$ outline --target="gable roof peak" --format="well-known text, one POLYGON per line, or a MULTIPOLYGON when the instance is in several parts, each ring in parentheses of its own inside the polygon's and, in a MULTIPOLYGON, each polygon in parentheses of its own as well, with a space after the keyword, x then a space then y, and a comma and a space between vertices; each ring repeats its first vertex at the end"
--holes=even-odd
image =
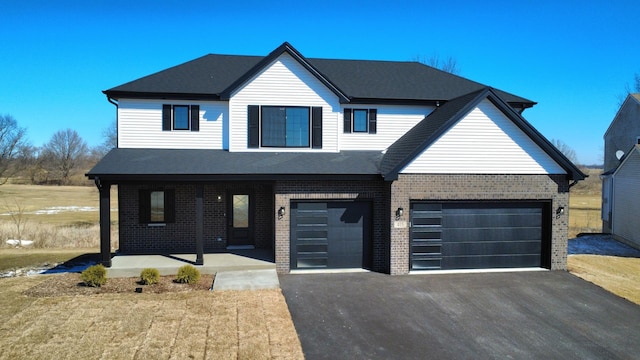
POLYGON ((573 180, 583 180, 586 176, 541 134, 507 103, 490 87, 485 87, 446 102, 428 115, 389 147, 383 157, 380 167, 381 173, 385 180, 395 180, 402 169, 455 125, 461 119, 486 99, 490 101, 544 151, 564 169, 573 180))
POLYGON ((296 49, 289 43, 285 41, 279 46, 261 60, 224 90, 220 95, 220 98, 225 100, 229 99, 232 93, 254 76, 265 68, 283 54, 286 53, 292 57, 323 84, 338 96, 341 102, 349 102, 349 97, 345 94, 319 71, 296 49))

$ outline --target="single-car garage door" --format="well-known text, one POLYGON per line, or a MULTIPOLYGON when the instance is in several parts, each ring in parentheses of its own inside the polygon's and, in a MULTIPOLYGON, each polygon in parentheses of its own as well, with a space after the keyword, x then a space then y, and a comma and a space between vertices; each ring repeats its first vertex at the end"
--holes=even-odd
POLYGON ((549 202, 420 202, 416 201, 411 203, 411 270, 511 268, 532 267, 549 267, 550 259, 550 249, 549 202))
POLYGON ((364 268, 369 267, 371 235, 371 203, 366 201, 355 201, 317 202, 291 202, 291 242, 290 265, 291 269, 317 269, 328 268, 332 269, 351 268, 364 268))

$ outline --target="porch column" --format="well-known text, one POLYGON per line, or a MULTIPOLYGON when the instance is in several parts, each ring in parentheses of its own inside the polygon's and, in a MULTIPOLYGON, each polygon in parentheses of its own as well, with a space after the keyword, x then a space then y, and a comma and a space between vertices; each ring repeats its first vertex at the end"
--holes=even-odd
POLYGON ((110 236, 111 232, 110 225, 110 190, 111 184, 109 183, 101 182, 99 178, 94 179, 99 192, 99 209, 100 213, 99 217, 100 221, 100 241, 101 263, 106 267, 111 267, 112 264, 111 259, 111 240, 110 236))
POLYGON ((203 184, 196 184, 196 214, 195 218, 196 234, 196 251, 197 255, 195 263, 197 265, 203 265, 203 191, 203 184))

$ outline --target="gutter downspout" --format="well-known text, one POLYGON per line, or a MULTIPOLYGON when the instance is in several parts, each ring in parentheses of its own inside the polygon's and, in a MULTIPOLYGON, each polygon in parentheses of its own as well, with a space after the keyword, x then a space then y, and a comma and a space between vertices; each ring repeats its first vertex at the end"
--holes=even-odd
POLYGON ((119 107, 118 103, 112 98, 107 95, 108 102, 112 104, 116 107, 116 148, 119 147, 119 138, 118 133, 119 135, 118 126, 119 122, 118 120, 118 116, 119 110, 118 112, 119 107))

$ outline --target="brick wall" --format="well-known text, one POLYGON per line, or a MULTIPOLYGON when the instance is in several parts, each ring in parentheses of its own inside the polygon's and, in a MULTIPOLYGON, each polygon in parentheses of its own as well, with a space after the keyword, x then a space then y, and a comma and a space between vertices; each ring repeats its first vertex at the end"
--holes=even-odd
POLYGON ((388 232, 385 220, 388 212, 388 199, 385 194, 385 190, 389 185, 383 181, 278 181, 274 186, 275 202, 273 209, 274 214, 281 207, 285 207, 287 212, 286 216, 276 220, 275 231, 275 254, 277 271, 281 273, 289 272, 290 268, 290 206, 291 200, 371 200, 373 204, 372 255, 372 270, 380 272, 388 272, 388 232))
MULTIPOLYGON (((391 210, 401 207, 406 210, 403 217, 400 221, 408 224, 409 218, 410 200, 551 200, 552 213, 560 206, 565 208, 565 214, 558 217, 552 214, 551 270, 566 270, 568 226, 568 182, 563 175, 440 175, 400 174, 398 180, 391 185, 391 210)), ((409 249, 410 235, 408 226, 394 226, 390 226, 390 271, 391 275, 400 274, 405 274, 409 272, 409 249)), ((387 220, 395 225, 395 214, 390 214, 387 220)))
MULTIPOLYGON (((119 232, 120 252, 128 254, 195 253, 195 184, 158 183, 149 185, 120 184, 118 193, 119 213, 119 232), (138 194, 140 189, 175 189, 176 212, 175 223, 168 223, 161 226, 151 226, 139 223, 139 199, 138 194)), ((255 202, 254 237, 256 248, 273 248, 273 189, 270 184, 233 182, 204 184, 203 240, 205 253, 226 248, 228 236, 227 212, 229 211, 227 198, 229 193, 234 191, 251 193, 255 202)))

